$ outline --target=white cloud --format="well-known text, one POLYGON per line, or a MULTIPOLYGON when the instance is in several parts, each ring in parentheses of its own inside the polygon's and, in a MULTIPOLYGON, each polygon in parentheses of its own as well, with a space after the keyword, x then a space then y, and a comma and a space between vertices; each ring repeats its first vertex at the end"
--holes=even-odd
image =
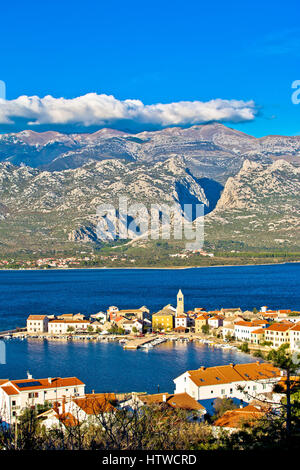
POLYGON ((217 99, 205 102, 197 101, 184 101, 162 104, 145 105, 139 100, 128 99, 121 101, 110 95, 91 93, 73 99, 55 98, 49 95, 42 98, 35 96, 21 96, 13 100, 0 100, 0 124, 14 124, 16 118, 21 118, 27 120, 29 125, 47 125, 56 124, 65 125, 76 124, 84 126, 105 126, 115 124, 124 120, 139 124, 145 124, 159 126, 190 125, 214 121, 240 122, 253 120, 257 111, 254 101, 225 100, 217 99))

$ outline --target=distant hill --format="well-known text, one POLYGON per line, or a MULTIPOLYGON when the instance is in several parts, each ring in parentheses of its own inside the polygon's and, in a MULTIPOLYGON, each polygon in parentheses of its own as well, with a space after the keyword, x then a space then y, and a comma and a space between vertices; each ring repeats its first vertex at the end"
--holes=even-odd
POLYGON ((5 161, 17 165, 25 164, 32 167, 51 171, 77 168, 92 160, 99 161, 112 158, 123 159, 127 161, 150 162, 162 161, 171 157, 184 156, 189 169, 195 176, 210 178, 224 184, 229 176, 235 175, 240 169, 245 159, 266 163, 279 158, 295 163, 300 165, 300 137, 269 136, 258 139, 218 123, 217 124, 199 125, 185 129, 181 128, 170 128, 158 131, 131 134, 111 129, 103 129, 91 134, 63 134, 56 132, 47 132, 39 133, 29 130, 18 133, 0 135, 0 161, 5 161))

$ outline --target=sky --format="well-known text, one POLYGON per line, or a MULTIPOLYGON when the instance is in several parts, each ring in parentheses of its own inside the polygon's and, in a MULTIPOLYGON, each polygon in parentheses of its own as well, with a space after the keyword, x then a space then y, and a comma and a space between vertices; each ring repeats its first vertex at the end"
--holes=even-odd
POLYGON ((200 0, 155 0, 141 2, 135 0, 104 2, 100 0, 39 2, 27 1, 2 2, 0 13, 0 79, 6 84, 6 100, 0 100, 0 133, 30 128, 38 131, 50 129, 72 132, 92 131, 106 126, 134 132, 178 125, 185 126, 216 121, 258 137, 271 134, 300 135, 300 104, 292 103, 292 93, 298 91, 291 86, 300 76, 299 64, 300 50, 299 1, 225 1, 204 2, 200 0))

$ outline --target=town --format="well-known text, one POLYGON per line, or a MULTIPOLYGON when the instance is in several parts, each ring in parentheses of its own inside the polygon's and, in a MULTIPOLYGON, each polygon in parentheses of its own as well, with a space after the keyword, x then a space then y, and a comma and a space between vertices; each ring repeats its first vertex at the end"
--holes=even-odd
POLYGON ((0 333, 5 337, 74 341, 79 340, 120 341, 126 349, 149 348, 168 340, 199 341, 211 344, 215 347, 234 348, 242 348, 246 353, 250 350, 259 354, 287 343, 291 352, 300 352, 300 312, 287 309, 270 310, 267 306, 262 306, 258 312, 257 309, 242 311, 241 307, 225 308, 208 312, 202 307, 195 307, 194 310, 185 311, 183 292, 178 290, 176 308, 169 304, 157 312, 151 313, 146 306, 129 309, 120 309, 116 306, 110 306, 105 313, 101 311, 90 315, 88 319, 84 314, 38 315, 29 315, 26 328, 0 333))
MULTIPOLYGON (((243 422, 264 417, 271 409, 276 411, 280 407, 284 394, 275 392, 274 385, 280 383, 284 385, 286 378, 284 371, 268 362, 258 362, 207 367, 200 364, 198 370, 188 370, 173 379, 175 391, 152 394, 134 392, 128 393, 85 393, 85 383, 76 377, 52 377, 36 379, 28 372, 26 379, 0 379, 0 415, 2 422, 11 427, 27 406, 42 411, 37 418, 47 430, 57 426, 66 428, 99 419, 100 414, 106 416, 119 410, 128 411, 143 409, 148 406, 157 405, 185 411, 188 420, 202 422, 213 413, 214 400, 230 400, 239 406, 234 406, 213 422, 212 428, 216 434, 219 429, 225 429, 231 433, 240 429, 240 418, 243 422)), ((244 311, 238 307, 207 311, 201 307, 185 312, 183 292, 178 290, 176 308, 169 304, 151 315, 147 307, 123 310, 111 305, 106 312, 93 313, 88 319, 84 314, 38 315, 29 315, 26 328, 0 333, 5 338, 64 340, 87 340, 120 341, 125 349, 151 348, 167 340, 198 341, 217 347, 240 349, 266 359, 268 351, 284 347, 291 353, 300 352, 300 312, 288 310, 271 310, 265 305, 258 310, 244 311)))

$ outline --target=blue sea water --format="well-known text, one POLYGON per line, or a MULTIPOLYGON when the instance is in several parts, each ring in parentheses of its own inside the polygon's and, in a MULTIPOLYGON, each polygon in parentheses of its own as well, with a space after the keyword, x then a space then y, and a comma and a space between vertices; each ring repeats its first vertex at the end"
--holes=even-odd
POLYGON ((153 393, 166 391, 170 393, 174 392, 174 386, 173 379, 187 370, 197 369, 202 365, 209 366, 233 363, 254 362, 255 358, 235 351, 216 349, 197 343, 188 344, 167 342, 147 352, 142 350, 131 351, 125 350, 117 343, 99 343, 85 342, 63 343, 33 340, 26 340, 22 341, 13 339, 5 342, 6 346, 6 365, 0 365, 0 378, 26 378, 26 370, 30 371, 34 378, 40 378, 60 376, 76 376, 86 383, 87 391, 106 392, 111 391, 118 392, 145 391, 153 393))
POLYGON ((107 309, 111 305, 116 305, 120 308, 131 308, 145 305, 153 312, 170 303, 176 304, 176 293, 180 287, 185 295, 185 310, 201 307, 208 309, 239 306, 243 309, 252 309, 267 305, 271 308, 288 308, 300 310, 300 262, 278 265, 222 267, 198 268, 173 270, 169 269, 97 269, 75 270, 0 271, 0 331, 11 327, 24 326, 26 318, 30 314, 92 313, 107 309))
MULTIPOLYGON (((175 270, 93 269, 87 270, 31 271, 0 271, 0 330, 18 326, 24 326, 28 315, 41 313, 52 314, 79 312, 90 314, 105 309, 110 305, 116 305, 120 308, 147 306, 152 312, 169 303, 175 304, 177 291, 181 288, 185 296, 186 310, 199 306, 209 309, 240 306, 243 310, 267 305, 271 308, 288 308, 300 310, 300 263, 279 265, 202 268, 175 270)), ((197 368, 202 365, 209 366, 234 362, 249 362, 254 359, 238 352, 217 349, 213 350, 198 344, 176 344, 166 343, 149 351, 124 351, 121 345, 113 343, 66 343, 10 340, 6 342, 6 364, 0 366, 0 378, 25 378, 27 369, 37 378, 52 376, 77 376, 87 384, 87 390, 106 391, 139 391, 156 392, 159 384, 160 391, 174 391, 172 379, 187 370, 197 368)))

